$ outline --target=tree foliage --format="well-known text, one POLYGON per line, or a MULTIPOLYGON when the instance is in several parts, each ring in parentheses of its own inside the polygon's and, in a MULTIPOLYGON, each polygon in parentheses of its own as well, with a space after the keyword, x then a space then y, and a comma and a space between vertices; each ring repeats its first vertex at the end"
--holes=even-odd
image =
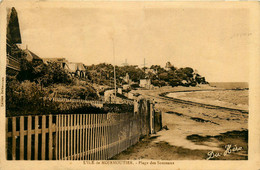
MULTIPOLYGON (((169 69, 168 71, 159 65, 152 65, 149 69, 155 70, 152 72, 145 73, 146 68, 139 68, 131 65, 127 66, 122 66, 120 67, 116 66, 116 73, 117 83, 125 83, 123 77, 128 73, 130 80, 137 82, 141 79, 146 78, 150 78, 153 85, 158 86, 163 86, 167 85, 174 86, 196 86, 197 84, 201 84, 206 83, 205 78, 194 72, 194 71, 191 67, 179 68, 174 67, 171 63, 168 63, 169 69)), ((90 78, 93 82, 110 85, 113 84, 114 70, 114 66, 110 64, 102 63, 101 64, 88 66, 87 70, 90 78)))
POLYGON ((63 69, 58 64, 54 62, 47 65, 43 63, 38 63, 30 62, 25 59, 22 59, 21 62, 21 70, 17 76, 17 80, 21 81, 28 80, 32 82, 40 83, 44 86, 49 86, 49 85, 61 83, 68 84, 72 83, 72 77, 63 69))
MULTIPOLYGON (((87 69, 87 74, 90 80, 94 83, 104 84, 108 85, 112 83, 111 82, 113 83, 114 73, 114 66, 110 64, 102 63, 101 64, 88 66, 87 69)), ((137 82, 138 81, 143 78, 145 78, 145 74, 140 68, 133 66, 125 66, 121 67, 115 66, 117 83, 122 83, 123 81, 123 77, 125 77, 128 72, 128 74, 130 79, 137 82)))

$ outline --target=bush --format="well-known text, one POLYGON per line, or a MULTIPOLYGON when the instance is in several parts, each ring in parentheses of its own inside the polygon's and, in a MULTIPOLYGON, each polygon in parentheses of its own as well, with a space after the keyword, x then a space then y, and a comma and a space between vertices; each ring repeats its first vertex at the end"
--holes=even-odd
POLYGON ((157 86, 161 87, 166 85, 166 82, 163 80, 159 80, 155 79, 151 81, 151 84, 155 85, 153 86, 157 86))
POLYGON ((72 77, 63 69, 56 63, 49 63, 49 64, 44 66, 41 71, 42 71, 42 76, 38 78, 41 83, 45 86, 48 86, 52 84, 57 84, 61 83, 66 84, 71 84, 73 81, 72 77))
POLYGON ((93 87, 88 85, 83 86, 81 85, 71 85, 67 86, 61 85, 55 85, 52 87, 50 87, 46 89, 48 96, 49 97, 67 98, 74 99, 87 99, 89 100, 98 99, 98 97, 97 93, 93 87))
POLYGON ((49 109, 52 109, 56 106, 51 103, 47 101, 45 102, 42 97, 46 96, 45 95, 44 91, 42 91, 40 85, 35 83, 36 82, 25 81, 21 83, 18 81, 14 79, 10 79, 7 81, 6 94, 6 110, 7 115, 16 114, 36 114, 34 113, 42 112, 47 113, 49 109))
POLYGON ((43 63, 36 63, 30 62, 25 59, 22 59, 21 62, 21 70, 17 76, 17 80, 21 81, 28 80, 34 82, 40 83, 44 85, 46 87, 53 84, 63 83, 64 84, 71 84, 73 81, 72 77, 63 69, 60 66, 60 65, 54 62, 47 65, 43 63))

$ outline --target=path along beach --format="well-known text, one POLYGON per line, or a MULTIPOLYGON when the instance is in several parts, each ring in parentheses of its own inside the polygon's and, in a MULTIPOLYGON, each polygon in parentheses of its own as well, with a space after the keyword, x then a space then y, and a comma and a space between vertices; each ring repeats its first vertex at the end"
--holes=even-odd
POLYGON ((147 98, 153 99, 156 103, 155 107, 162 111, 162 118, 164 129, 157 133, 143 139, 137 144, 120 154, 114 157, 113 159, 129 160, 149 159, 158 160, 201 160, 209 158, 208 153, 220 153, 221 156, 215 157, 210 159, 231 160, 246 160, 248 155, 248 89, 230 90, 203 85, 204 86, 190 87, 165 87, 155 90, 137 90, 136 92, 141 94, 147 98), (189 101, 219 106, 236 109, 244 110, 247 112, 243 112, 235 110, 229 110, 221 108, 207 107, 203 107, 199 105, 191 105, 186 103, 182 103, 171 100, 171 97, 189 101), (228 147, 234 148, 239 147, 240 151, 235 151, 228 154, 222 155, 228 147))

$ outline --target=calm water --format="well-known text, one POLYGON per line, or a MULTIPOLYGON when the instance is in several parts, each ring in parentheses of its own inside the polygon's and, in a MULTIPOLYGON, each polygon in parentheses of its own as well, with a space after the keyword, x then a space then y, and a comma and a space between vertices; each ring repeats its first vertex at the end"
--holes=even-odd
POLYGON ((230 89, 234 89, 239 88, 243 89, 245 88, 249 88, 249 86, 248 82, 210 82, 211 87, 212 86, 215 86, 219 88, 230 89))

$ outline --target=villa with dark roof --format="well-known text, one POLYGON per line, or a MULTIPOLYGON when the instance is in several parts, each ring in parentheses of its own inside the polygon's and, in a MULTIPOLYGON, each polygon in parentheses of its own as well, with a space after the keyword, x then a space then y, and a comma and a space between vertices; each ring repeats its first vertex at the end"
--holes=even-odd
POLYGON ((59 64, 61 68, 65 69, 71 76, 77 76, 75 77, 85 78, 86 76, 86 68, 84 64, 83 63, 69 62, 64 58, 60 57, 62 58, 43 58, 43 62, 46 64, 53 62, 57 63, 59 64))
POLYGON ((9 11, 7 18, 7 25, 6 44, 6 51, 7 59, 6 74, 9 75, 16 75, 19 73, 21 64, 21 59, 24 58, 28 60, 30 62, 38 62, 42 63, 43 61, 40 57, 31 51, 26 47, 26 48, 27 49, 23 50, 19 47, 22 43, 22 40, 20 30, 18 18, 18 15, 15 9, 16 8, 11 8, 9 11))
POLYGON ((35 63, 35 62, 39 62, 42 63, 43 61, 43 59, 42 59, 37 55, 31 51, 26 48, 27 49, 23 50, 23 55, 27 61, 35 63))
POLYGON ((8 14, 7 21, 7 25, 6 46, 7 64, 6 71, 7 75, 16 75, 19 73, 21 64, 21 59, 24 58, 28 61, 33 63, 38 62, 47 64, 51 62, 55 62, 59 64, 63 69, 67 70, 70 75, 79 77, 84 78, 86 77, 86 66, 82 63, 69 62, 64 58, 41 58, 27 48, 23 50, 18 46, 22 44, 22 42, 20 30, 18 18, 18 15, 15 9, 16 8, 11 8, 8 14))
POLYGON ((20 70, 20 63, 22 55, 22 50, 17 45, 22 43, 19 25, 18 17, 15 8, 13 8, 9 10, 7 18, 7 25, 6 44, 6 49, 7 61, 6 74, 11 75, 17 75, 20 70))

